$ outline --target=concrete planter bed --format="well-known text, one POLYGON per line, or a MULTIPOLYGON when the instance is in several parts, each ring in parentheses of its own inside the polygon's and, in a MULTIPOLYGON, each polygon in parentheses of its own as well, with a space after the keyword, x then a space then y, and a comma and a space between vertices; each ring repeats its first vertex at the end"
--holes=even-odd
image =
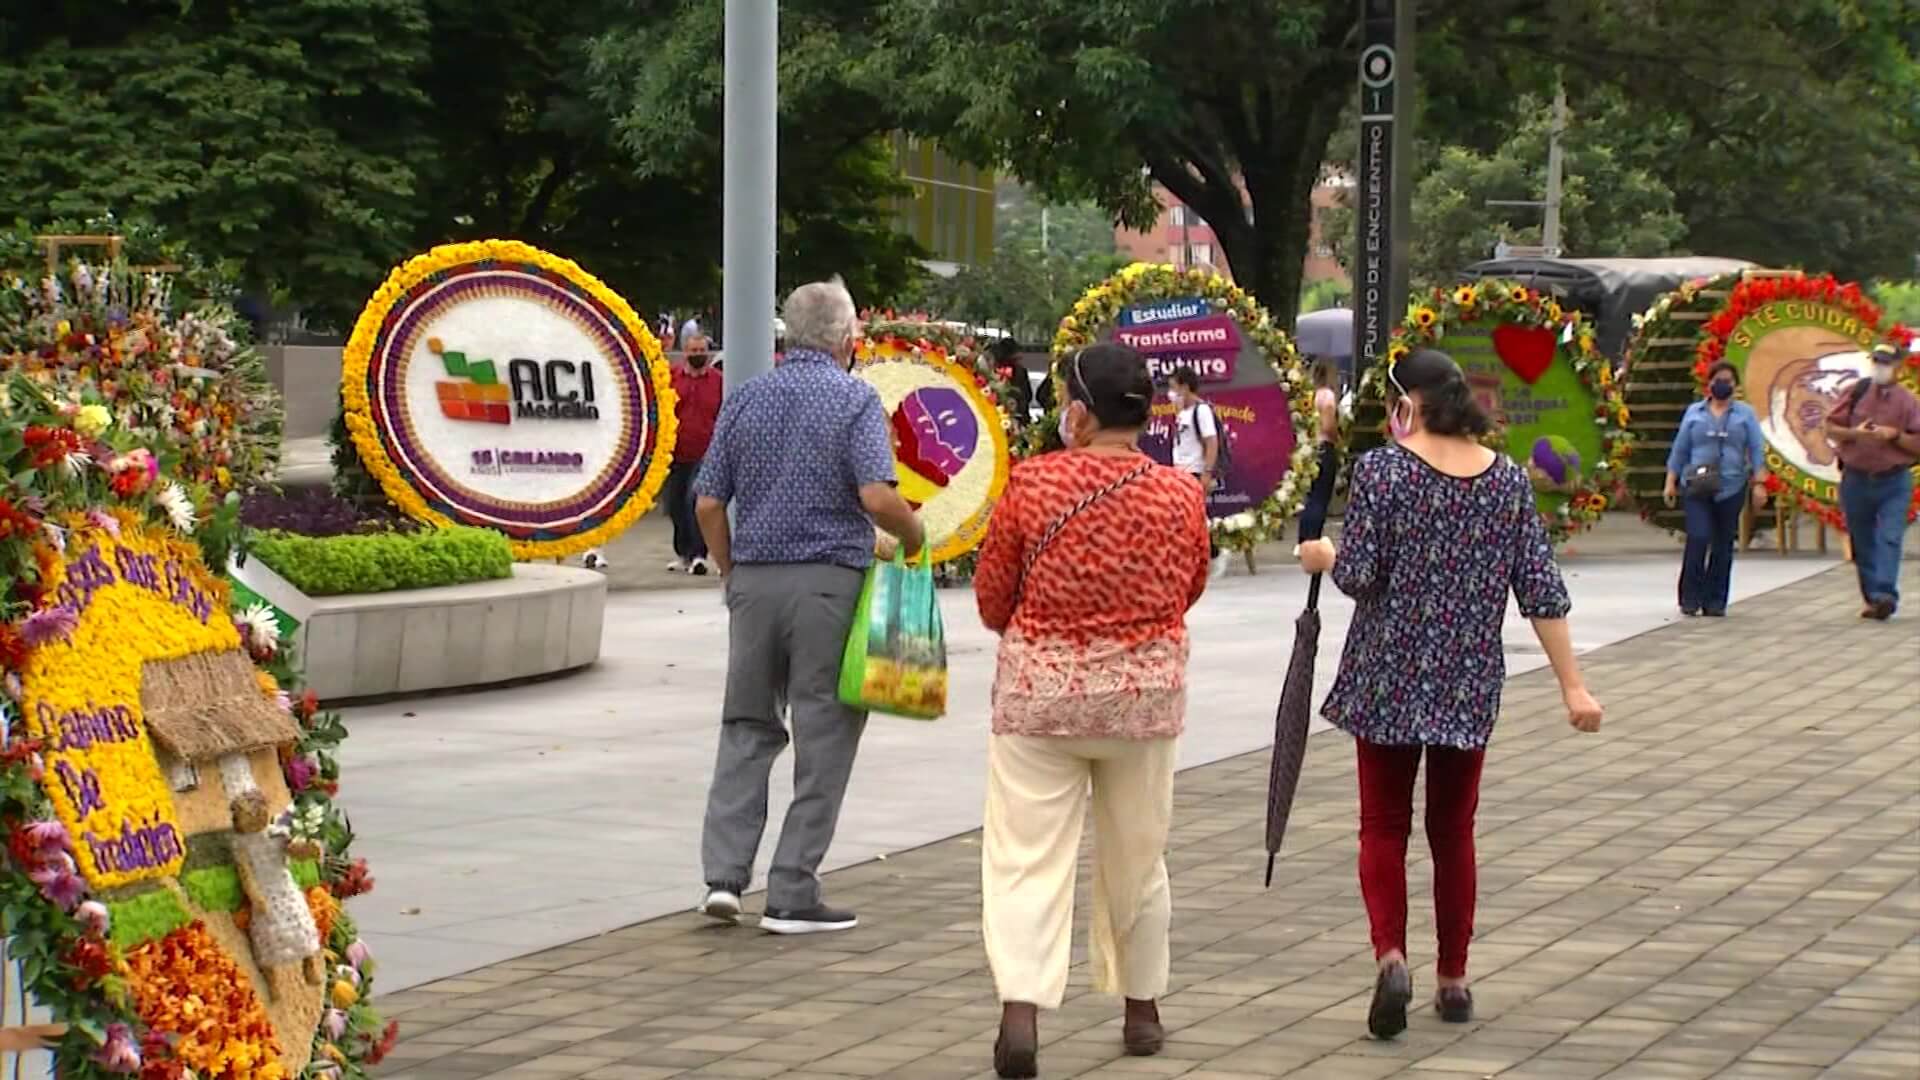
POLYGON ((279 610, 294 626, 288 631, 309 685, 326 703, 511 682, 570 671, 595 663, 600 651, 607 581, 600 573, 571 567, 516 562, 511 578, 436 588, 322 597, 306 596, 256 558, 229 567, 233 581, 279 610))

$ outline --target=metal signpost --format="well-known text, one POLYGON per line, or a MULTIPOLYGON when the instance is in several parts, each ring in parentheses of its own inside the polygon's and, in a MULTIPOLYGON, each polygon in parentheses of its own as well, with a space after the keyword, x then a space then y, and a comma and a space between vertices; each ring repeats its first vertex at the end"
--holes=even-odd
POLYGON ((1411 155, 1414 6, 1411 0, 1361 0, 1362 46, 1359 65, 1360 101, 1359 149, 1355 187, 1356 231, 1354 327, 1355 377, 1361 375, 1369 364, 1384 363, 1394 330, 1405 317, 1408 295, 1408 232, 1411 222, 1411 184, 1405 174, 1411 155))
POLYGON ((722 297, 724 385, 726 394, 772 367, 775 302, 776 182, 777 4, 771 0, 726 0, 724 39, 723 293, 722 297))

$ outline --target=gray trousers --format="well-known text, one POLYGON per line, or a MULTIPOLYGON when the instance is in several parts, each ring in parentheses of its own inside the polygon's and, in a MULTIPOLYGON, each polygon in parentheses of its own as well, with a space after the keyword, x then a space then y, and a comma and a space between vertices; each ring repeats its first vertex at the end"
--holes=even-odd
POLYGON ((824 564, 736 565, 728 579, 729 652, 721 731, 702 838, 703 873, 709 885, 748 886, 768 815, 768 783, 773 763, 790 740, 783 714, 790 714, 794 759, 793 797, 774 854, 768 885, 767 907, 784 911, 807 910, 821 902, 817 868, 829 849, 867 715, 838 702, 838 670, 864 578, 859 571, 824 564))

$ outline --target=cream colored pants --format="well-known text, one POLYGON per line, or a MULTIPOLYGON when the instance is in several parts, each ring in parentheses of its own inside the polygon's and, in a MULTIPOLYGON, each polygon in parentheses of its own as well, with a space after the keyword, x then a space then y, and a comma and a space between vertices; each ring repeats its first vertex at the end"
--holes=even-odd
POLYGON ((986 949, 1001 1000, 1057 1009, 1064 997, 1069 971, 1075 876, 1089 784, 1096 826, 1090 957, 1096 991, 1142 1000, 1158 999, 1168 988, 1171 902, 1164 852, 1170 826, 1176 739, 1089 739, 992 735, 989 744, 989 768, 983 849, 983 927, 986 949))

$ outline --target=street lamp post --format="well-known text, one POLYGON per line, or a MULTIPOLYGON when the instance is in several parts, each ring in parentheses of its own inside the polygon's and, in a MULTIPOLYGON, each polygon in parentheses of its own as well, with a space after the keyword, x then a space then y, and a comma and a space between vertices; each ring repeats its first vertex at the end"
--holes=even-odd
POLYGON ((723 298, 725 392, 772 368, 775 280, 777 123, 777 3, 773 0, 726 0, 724 37, 723 298))

